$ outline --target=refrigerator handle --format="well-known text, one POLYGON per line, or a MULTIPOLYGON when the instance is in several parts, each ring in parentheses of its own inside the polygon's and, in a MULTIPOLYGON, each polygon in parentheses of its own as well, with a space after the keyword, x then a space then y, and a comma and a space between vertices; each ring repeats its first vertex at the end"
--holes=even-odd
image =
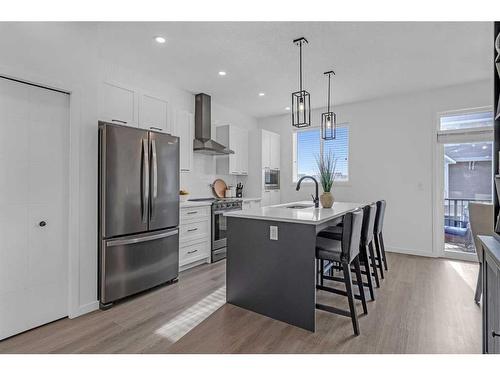
POLYGON ((143 160, 142 177, 142 221, 147 223, 147 212, 149 197, 149 163, 148 140, 143 138, 142 143, 143 160))
POLYGON ((157 184, 158 178, 157 153, 156 148, 156 143, 155 139, 153 139, 151 145, 152 161, 151 159, 152 177, 152 187, 151 210, 151 214, 150 212, 151 220, 154 216, 155 212, 155 205, 158 192, 158 188, 157 184))

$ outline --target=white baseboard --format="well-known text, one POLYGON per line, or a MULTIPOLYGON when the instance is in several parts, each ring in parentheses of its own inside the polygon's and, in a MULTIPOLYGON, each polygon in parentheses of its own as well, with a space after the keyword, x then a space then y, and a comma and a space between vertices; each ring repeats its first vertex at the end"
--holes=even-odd
POLYGON ((99 301, 94 301, 87 304, 80 306, 79 306, 77 310, 72 312, 67 316, 71 319, 72 319, 91 312, 99 309, 99 301))
POLYGON ((387 247, 386 248, 386 252, 398 253, 402 254, 420 256, 426 257, 430 257, 434 258, 437 257, 436 255, 431 252, 428 252, 420 250, 403 248, 387 247))

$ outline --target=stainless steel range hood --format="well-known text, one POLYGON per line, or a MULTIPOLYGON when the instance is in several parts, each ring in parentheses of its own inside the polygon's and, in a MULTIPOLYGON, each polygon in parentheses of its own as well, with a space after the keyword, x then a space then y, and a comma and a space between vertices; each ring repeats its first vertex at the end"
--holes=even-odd
POLYGON ((193 142, 193 149, 195 152, 212 155, 223 155, 234 154, 234 152, 223 145, 211 139, 211 97, 203 93, 195 95, 195 138, 193 142))

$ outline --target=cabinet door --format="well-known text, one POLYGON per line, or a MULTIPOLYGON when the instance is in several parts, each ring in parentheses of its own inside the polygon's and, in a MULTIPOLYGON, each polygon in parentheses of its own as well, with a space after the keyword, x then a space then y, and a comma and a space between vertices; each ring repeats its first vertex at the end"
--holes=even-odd
POLYGON ((271 161, 270 148, 271 144, 270 133, 266 131, 263 130, 262 133, 262 142, 261 140, 262 146, 262 168, 270 168, 271 166, 271 161))
POLYGON ((229 142, 228 144, 230 149, 234 151, 234 154, 229 155, 229 173, 238 175, 241 174, 240 148, 240 132, 238 128, 234 126, 229 126, 229 142))
POLYGON ((100 120, 126 125, 137 126, 136 117, 136 111, 137 103, 136 94, 133 90, 110 83, 104 81, 101 86, 100 94, 99 107, 100 120))
POLYGON ((142 95, 141 100, 139 111, 139 125, 141 128, 163 132, 167 132, 167 102, 161 99, 152 96, 146 95, 142 95))
POLYGON ((280 135, 273 133, 271 133, 270 138, 270 167, 274 169, 280 169, 280 135))
POLYGON ((500 353, 500 341, 498 336, 494 337, 492 333, 495 332, 500 335, 499 323, 500 317, 499 311, 500 307, 500 280, 499 282, 500 273, 493 260, 489 259, 488 255, 485 254, 486 259, 484 273, 485 271, 486 292, 483 298, 486 298, 486 313, 487 317, 486 322, 486 332, 483 333, 486 335, 487 353, 491 354, 500 353))
POLYGON ((239 144, 240 152, 240 158, 241 174, 244 175, 248 175, 248 169, 249 147, 249 142, 248 131, 244 129, 240 129, 240 140, 239 144))
POLYGON ((193 156, 193 145, 194 123, 194 115, 184 110, 177 110, 176 114, 176 118, 174 130, 174 134, 180 138, 180 172, 188 172, 192 170, 193 156))
POLYGON ((272 190, 271 193, 271 205, 277 205, 281 203, 281 195, 279 190, 272 190))

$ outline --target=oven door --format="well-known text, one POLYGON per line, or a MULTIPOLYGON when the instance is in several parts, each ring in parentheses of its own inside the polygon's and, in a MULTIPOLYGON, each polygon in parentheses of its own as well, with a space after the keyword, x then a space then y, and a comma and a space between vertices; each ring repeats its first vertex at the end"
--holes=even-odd
POLYGON ((226 211, 220 210, 218 211, 214 211, 212 217, 212 251, 226 247, 227 220, 223 214, 226 211))

